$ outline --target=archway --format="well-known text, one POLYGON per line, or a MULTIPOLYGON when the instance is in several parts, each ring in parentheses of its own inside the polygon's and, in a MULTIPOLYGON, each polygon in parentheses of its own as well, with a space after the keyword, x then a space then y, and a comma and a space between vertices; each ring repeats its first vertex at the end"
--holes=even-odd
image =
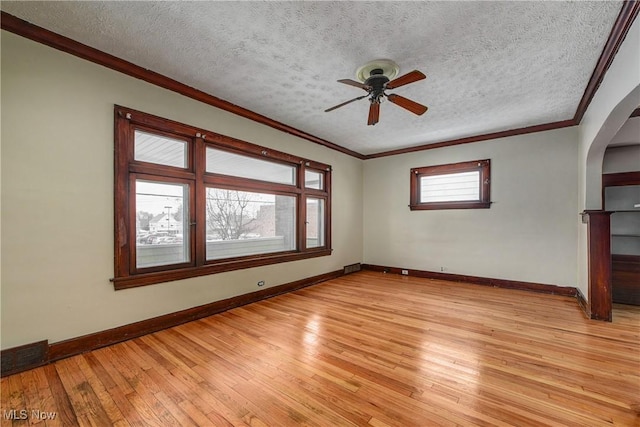
POLYGON ((611 112, 600 128, 589 148, 586 160, 586 187, 585 210, 603 210, 601 185, 602 183, 602 166, 605 150, 613 138, 628 119, 633 111, 640 106, 640 83, 627 96, 623 98, 611 112))
POLYGON ((640 83, 614 107, 601 126, 588 149, 585 168, 585 216, 588 228, 587 235, 589 303, 589 314, 592 319, 612 321, 611 251, 610 234, 610 213, 604 210, 602 195, 602 166, 606 148, 634 110, 640 105, 640 83))

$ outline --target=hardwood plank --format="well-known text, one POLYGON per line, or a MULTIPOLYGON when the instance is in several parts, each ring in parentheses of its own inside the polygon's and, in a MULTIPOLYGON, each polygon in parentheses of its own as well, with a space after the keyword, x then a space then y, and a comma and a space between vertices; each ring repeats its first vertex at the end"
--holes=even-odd
POLYGON ((282 377, 271 378, 259 376, 254 380, 259 384, 261 389, 269 391, 272 394, 278 395, 280 400, 289 407, 294 408, 305 417, 310 420, 322 420, 323 422, 333 426, 353 426, 355 425, 346 418, 334 412, 316 398, 305 393, 301 389, 292 386, 292 383, 288 381, 283 381, 282 377))
MULTIPOLYGON (((367 271, 363 271, 231 310, 2 379, 2 408, 40 407, 59 412, 58 425, 94 425, 299 426, 408 426, 437 425, 483 426, 561 426, 640 425, 640 307, 614 305, 612 323, 595 322, 585 318, 574 298, 367 271)), ((3 419, 1 425, 12 425, 12 421, 3 419)))
POLYGON ((25 373, 33 375, 34 380, 35 380, 39 396, 38 402, 33 404, 38 406, 43 410, 52 415, 49 419, 45 420, 45 425, 48 427, 54 427, 63 426, 63 425, 60 415, 56 410, 56 405, 54 397, 52 394, 52 389, 48 381, 44 370, 32 370, 25 373))
POLYGON ((29 425, 52 426, 62 426, 62 424, 57 413, 56 413, 54 400, 49 387, 45 376, 38 373, 43 371, 31 370, 19 374, 25 396, 25 401, 29 415, 29 425))
POLYGON ((129 424, 133 426, 145 426, 149 421, 144 413, 138 412, 127 396, 135 392, 121 373, 110 363, 107 350, 108 349, 104 348, 90 353, 83 356, 96 375, 108 391, 114 402, 123 414, 126 414, 126 419, 129 424))
POLYGON ((109 376, 105 385, 109 384, 110 389, 116 388, 120 389, 123 394, 126 395, 134 392, 134 390, 126 378, 124 373, 119 370, 117 365, 112 358, 113 354, 110 347, 106 347, 96 351, 91 352, 91 356, 95 356, 96 361, 101 367, 101 371, 105 374, 109 376))
POLYGON ((145 363, 141 366, 136 363, 144 359, 137 357, 133 357, 133 352, 127 351, 127 346, 123 343, 104 350, 111 350, 110 360, 114 361, 114 366, 121 372, 134 391, 125 396, 133 406, 142 408, 145 415, 145 422, 149 422, 149 420, 157 421, 162 425, 179 425, 178 421, 174 418, 170 411, 157 399, 156 394, 161 393, 161 387, 152 380, 147 374, 143 367, 145 363), (128 361, 131 363, 122 363, 128 361))
POLYGON ((56 418, 65 426, 74 426, 79 424, 73 407, 56 368, 55 365, 47 365, 43 367, 35 370, 39 372, 41 368, 45 376, 55 403, 56 412, 58 414, 56 418))
MULTIPOLYGON (((29 409, 27 406, 25 398, 25 394, 22 388, 19 375, 13 375, 2 379, 2 398, 3 404, 1 405, 3 410, 12 411, 16 411, 7 417, 3 416, 3 425, 7 425, 7 426, 20 424, 24 417, 28 417, 28 413, 29 409), (4 403, 6 398, 6 404, 4 403)), ((27 419, 26 423, 28 423, 28 418, 27 419)))
POLYGON ((87 361, 83 357, 73 358, 77 363, 78 367, 84 378, 91 388, 99 400, 101 406, 111 421, 112 425, 123 426, 129 426, 129 423, 125 421, 125 417, 112 398, 105 386, 100 380, 87 361))
MULTIPOLYGON (((239 421, 235 414, 222 404, 202 386, 203 379, 197 373, 190 368, 194 367, 180 363, 167 371, 164 366, 159 365, 145 372, 156 384, 150 387, 162 386, 163 392, 157 391, 156 396, 167 393, 170 400, 166 400, 166 405, 171 405, 171 413, 175 412, 179 415, 184 411, 199 425, 208 420, 204 425, 212 422, 216 425, 232 424, 227 419, 239 421)), ((181 342, 174 342, 166 341, 165 349, 173 354, 182 354, 177 347, 181 346, 181 342), (176 347, 169 349, 170 345, 176 345, 176 347)), ((162 335, 166 337, 175 331, 166 331, 154 335, 162 335)))
POLYGON ((81 426, 104 425, 109 425, 116 420, 111 420, 102 404, 92 388, 82 373, 81 373, 76 361, 80 356, 63 360, 56 364, 56 368, 59 373, 62 382, 76 414, 78 422, 81 426))
POLYGON ((18 375, 20 383, 22 387, 21 393, 22 392, 24 399, 25 407, 30 412, 28 422, 29 425, 35 425, 44 426, 46 422, 38 416, 34 417, 31 413, 33 411, 45 411, 40 401, 39 393, 35 377, 31 370, 18 375))

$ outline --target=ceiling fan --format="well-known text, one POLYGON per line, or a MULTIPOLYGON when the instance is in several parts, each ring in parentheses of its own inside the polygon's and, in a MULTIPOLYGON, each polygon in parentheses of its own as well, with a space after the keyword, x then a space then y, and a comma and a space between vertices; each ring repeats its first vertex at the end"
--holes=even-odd
POLYGON ((379 122, 380 108, 380 103, 386 98, 391 102, 417 115, 421 115, 427 111, 427 107, 416 102, 396 94, 385 94, 386 89, 394 89, 426 78, 425 74, 417 70, 412 71, 402 76, 395 78, 400 68, 393 61, 385 60, 376 60, 368 63, 358 69, 357 76, 362 82, 349 79, 344 79, 338 80, 338 82, 366 90, 368 94, 360 96, 337 105, 324 111, 329 112, 353 102, 362 99, 369 98, 370 106, 367 125, 374 125, 379 122))

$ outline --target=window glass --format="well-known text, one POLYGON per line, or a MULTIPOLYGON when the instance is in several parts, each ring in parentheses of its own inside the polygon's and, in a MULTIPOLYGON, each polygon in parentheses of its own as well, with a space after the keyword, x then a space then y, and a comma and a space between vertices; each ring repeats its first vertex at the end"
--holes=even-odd
POLYGON ((175 167, 187 168, 187 143, 184 141, 150 133, 139 130, 135 130, 134 156, 135 160, 175 167))
POLYGON ((478 170, 473 172, 451 173, 453 174, 424 176, 420 178, 420 203, 437 202, 460 201, 471 201, 480 199, 480 184, 479 186, 480 174, 478 170))
POLYGON ((296 185, 296 167, 294 166, 258 159, 252 157, 240 155, 208 147, 206 153, 206 172, 259 180, 283 184, 296 185))
POLYGON ((321 172, 306 169, 305 172, 305 187, 312 189, 323 189, 323 180, 324 174, 321 172))
POLYGON ((136 198, 135 202, 136 222, 136 268, 144 268, 189 262, 189 229, 188 202, 189 187, 185 184, 171 184, 146 180, 136 180, 136 198))
POLYGON ((296 216, 296 197, 235 190, 219 188, 207 188, 206 197, 206 256, 208 260, 275 252, 288 251, 296 249, 296 236, 295 232, 296 216))
POLYGON ((308 197, 306 203, 306 244, 307 248, 322 247, 325 245, 324 238, 325 201, 323 199, 308 197))

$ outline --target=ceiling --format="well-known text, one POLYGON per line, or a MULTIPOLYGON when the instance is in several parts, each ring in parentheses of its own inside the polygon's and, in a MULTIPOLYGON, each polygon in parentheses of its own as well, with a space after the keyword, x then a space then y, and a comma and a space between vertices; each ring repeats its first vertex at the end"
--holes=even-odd
POLYGON ((125 2, 73 2, 1 1, 2 11, 90 46, 327 141, 364 155, 572 119, 620 10, 622 1, 530 2, 362 2, 358 1, 226 2, 125 2), (367 127, 368 101, 364 99, 325 114, 327 108, 366 93, 361 89, 335 82, 339 79, 355 79, 356 68, 376 58, 390 58, 400 65, 400 75, 418 68, 428 78, 390 91, 428 106, 430 110, 420 117, 386 101, 381 107, 380 123, 367 127))

